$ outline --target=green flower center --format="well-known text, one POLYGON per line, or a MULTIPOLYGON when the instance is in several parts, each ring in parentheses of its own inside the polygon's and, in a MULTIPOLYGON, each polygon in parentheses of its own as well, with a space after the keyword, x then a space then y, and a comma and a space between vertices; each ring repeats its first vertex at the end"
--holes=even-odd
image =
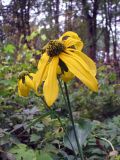
POLYGON ((47 46, 46 50, 48 55, 51 57, 59 55, 59 54, 65 50, 65 46, 60 42, 57 40, 51 40, 47 45, 47 46))

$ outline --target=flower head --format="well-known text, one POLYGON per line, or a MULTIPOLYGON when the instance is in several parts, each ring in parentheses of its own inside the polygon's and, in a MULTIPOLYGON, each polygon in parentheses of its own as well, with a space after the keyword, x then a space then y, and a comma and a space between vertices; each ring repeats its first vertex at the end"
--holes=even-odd
POLYGON ((58 40, 52 40, 47 44, 46 49, 47 54, 51 57, 57 56, 58 55, 65 50, 65 48, 64 44, 63 44, 58 40))
POLYGON ((27 97, 29 93, 30 89, 34 89, 33 78, 35 74, 34 73, 30 73, 30 75, 28 72, 24 71, 22 73, 21 72, 19 76, 18 87, 18 92, 19 96, 22 96, 27 97))
POLYGON ((50 106, 54 103, 58 96, 59 90, 57 76, 61 77, 64 81, 68 81, 69 80, 75 76, 81 80, 87 87, 96 92, 98 89, 98 83, 95 77, 96 73, 96 66, 94 62, 85 54, 81 51, 83 47, 83 43, 77 34, 73 32, 69 31, 65 33, 57 40, 53 40, 51 41, 44 47, 45 51, 39 61, 38 66, 38 70, 35 75, 34 78, 34 88, 37 92, 39 86, 44 80, 43 89, 43 93, 47 104, 50 106))

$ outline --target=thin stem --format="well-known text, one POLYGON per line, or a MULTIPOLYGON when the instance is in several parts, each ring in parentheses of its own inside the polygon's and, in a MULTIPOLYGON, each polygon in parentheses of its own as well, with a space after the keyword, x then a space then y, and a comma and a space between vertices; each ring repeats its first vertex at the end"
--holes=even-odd
POLYGON ((110 145, 113 151, 115 151, 115 149, 111 142, 105 138, 101 138, 96 136, 96 138, 97 138, 106 142, 110 145))
POLYGON ((62 123, 61 119, 58 117, 57 116, 59 123, 60 123, 62 128, 63 128, 66 135, 71 146, 74 153, 75 159, 77 160, 77 156, 73 146, 71 142, 67 132, 63 124, 62 123))
POLYGON ((56 111, 51 110, 55 113, 55 114, 62 128, 63 128, 66 135, 71 146, 74 153, 75 159, 77 160, 77 156, 73 146, 71 142, 67 132, 60 118, 56 112, 56 111))
POLYGON ((65 94, 63 90, 61 82, 59 78, 58 79, 60 87, 63 97, 64 100, 66 105, 67 105, 67 100, 66 102, 65 94))
MULTIPOLYGON (((75 159, 77 160, 77 156, 73 146, 71 142, 67 132, 63 124, 62 123, 61 119, 60 118, 56 112, 56 111, 53 110, 48 106, 43 97, 41 97, 41 99, 45 105, 47 110, 48 110, 50 114, 54 114, 57 118, 61 125, 61 126, 64 130, 70 144, 74 153, 75 159)), ((55 104, 54 105, 56 108, 55 104)))
POLYGON ((65 82, 64 81, 64 85, 67 98, 68 104, 69 113, 72 124, 75 137, 78 149, 81 159, 81 160, 85 160, 84 159, 82 148, 79 142, 75 128, 74 119, 73 118, 71 106, 70 102, 69 97, 67 86, 65 82))

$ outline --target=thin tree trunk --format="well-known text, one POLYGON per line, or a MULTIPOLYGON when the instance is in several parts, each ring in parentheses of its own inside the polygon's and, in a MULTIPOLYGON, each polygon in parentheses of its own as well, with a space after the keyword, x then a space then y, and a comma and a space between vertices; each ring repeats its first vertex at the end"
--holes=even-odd
POLYGON ((58 38, 59 34, 59 9, 60 1, 58 0, 56 0, 55 5, 55 25, 56 31, 57 35, 56 33, 57 37, 55 38, 58 38))
POLYGON ((107 28, 106 26, 104 29, 104 37, 105 51, 106 55, 105 59, 106 57, 106 61, 109 65, 110 61, 110 54, 109 56, 110 50, 110 33, 108 29, 107 28))
POLYGON ((105 50, 106 54, 107 53, 106 57, 107 63, 110 63, 110 54, 109 56, 110 48, 110 32, 108 28, 109 24, 108 13, 107 9, 106 0, 104 1, 104 5, 105 19, 105 23, 104 34, 104 38, 105 50))
POLYGON ((85 15, 88 26, 88 40, 90 43, 88 53, 90 57, 94 60, 96 60, 96 56, 97 42, 96 38, 97 36, 97 22, 96 20, 97 14, 99 3, 99 1, 98 0, 94 0, 93 5, 92 15, 93 13, 92 17, 89 13, 90 8, 89 8, 86 0, 82 0, 83 9, 84 15, 85 15))

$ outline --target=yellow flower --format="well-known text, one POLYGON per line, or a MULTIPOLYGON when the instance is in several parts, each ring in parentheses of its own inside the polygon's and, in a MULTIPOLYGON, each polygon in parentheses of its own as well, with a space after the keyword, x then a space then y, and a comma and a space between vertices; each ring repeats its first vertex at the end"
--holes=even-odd
POLYGON ((18 86, 18 92, 19 96, 22 96, 27 97, 29 93, 30 89, 34 89, 33 79, 35 74, 34 73, 30 73, 30 74, 27 72, 22 72, 19 77, 18 86))
POLYGON ((95 77, 96 73, 96 66, 94 62, 86 55, 81 51, 83 47, 83 43, 76 33, 69 31, 65 33, 57 40, 52 40, 44 47, 45 51, 39 61, 38 66, 38 70, 34 78, 34 86, 36 91, 38 90, 39 84, 40 86, 44 80, 43 88, 43 92, 47 105, 50 106, 54 103, 58 96, 59 90, 57 76, 61 76, 61 77, 65 82, 72 78, 75 76, 81 80, 87 87, 96 92, 97 92, 98 88, 98 83, 95 77))

